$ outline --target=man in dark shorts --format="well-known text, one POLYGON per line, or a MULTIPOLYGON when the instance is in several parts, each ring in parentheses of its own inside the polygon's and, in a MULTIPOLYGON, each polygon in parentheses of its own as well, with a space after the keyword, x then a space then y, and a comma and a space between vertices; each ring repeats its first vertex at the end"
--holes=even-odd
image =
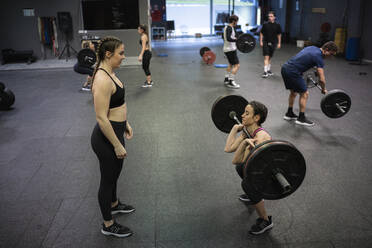
POLYGON ((243 189, 246 194, 240 196, 239 199, 244 202, 253 205, 259 217, 251 228, 249 233, 256 235, 261 234, 273 227, 272 217, 267 215, 262 194, 256 190, 247 183, 247 179, 243 177, 243 172, 244 164, 247 159, 250 152, 253 147, 265 141, 271 140, 270 134, 260 126, 265 122, 268 111, 265 105, 256 101, 252 101, 245 107, 245 111, 242 115, 242 124, 233 126, 226 141, 226 143, 224 151, 228 153, 234 152, 234 156, 232 163, 236 166, 236 170, 242 181, 242 185, 243 189), (241 132, 244 127, 253 139, 248 139, 245 133, 241 132), (236 137, 239 132, 242 133, 236 137))
POLYGON ((287 112, 284 116, 284 120, 296 120, 296 124, 307 126, 312 126, 315 124, 305 117, 305 112, 308 95, 307 85, 304 80, 302 74, 311 68, 316 67, 319 75, 319 81, 323 94, 327 93, 325 86, 326 82, 324 72, 324 58, 329 57, 336 54, 337 50, 337 46, 333 41, 329 41, 320 48, 313 46, 306 47, 293 57, 286 62, 282 67, 281 72, 285 85, 286 89, 290 90, 288 102, 289 102, 287 112), (293 107, 295 99, 298 93, 300 94, 299 105, 300 112, 298 117, 293 111, 293 107))
POLYGON ((231 15, 228 19, 229 23, 224 29, 223 35, 224 43, 223 50, 229 63, 225 77, 224 83, 227 87, 236 89, 240 88, 240 85, 235 82, 235 76, 240 67, 239 60, 237 56, 237 45, 236 47, 237 35, 235 29, 235 27, 237 24, 239 18, 235 15, 231 15))
POLYGON ((262 75, 263 79, 274 74, 271 71, 271 59, 273 56, 275 49, 276 48, 280 49, 281 45, 281 36, 282 30, 280 24, 275 22, 276 17, 275 16, 274 12, 270 11, 268 15, 268 22, 264 23, 260 32, 260 45, 263 49, 264 63, 264 72, 262 75))

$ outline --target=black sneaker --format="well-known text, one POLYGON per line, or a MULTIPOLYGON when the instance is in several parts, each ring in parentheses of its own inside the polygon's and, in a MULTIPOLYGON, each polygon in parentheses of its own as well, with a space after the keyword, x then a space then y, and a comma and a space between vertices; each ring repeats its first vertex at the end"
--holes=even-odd
POLYGON ((251 203, 251 199, 247 196, 249 195, 243 194, 239 196, 239 200, 245 203, 251 203))
POLYGON ((262 78, 266 78, 270 75, 266 72, 265 72, 262 74, 262 78))
POLYGON ((287 112, 284 116, 283 119, 285 120, 289 120, 287 121, 291 120, 295 120, 298 119, 298 116, 292 112, 291 113, 287 112))
POLYGON ((152 87, 153 85, 153 81, 150 82, 150 85, 146 80, 143 85, 140 87, 145 88, 152 87))
POLYGON ((224 82, 225 86, 226 85, 230 82, 229 81, 228 77, 225 77, 224 82))
POLYGON ((270 221, 267 221, 261 218, 259 218, 256 220, 256 224, 252 226, 250 231, 249 232, 254 235, 258 235, 263 233, 272 228, 273 227, 272 216, 268 216, 269 220, 270 221))
POLYGON ((314 122, 313 122, 309 120, 305 117, 301 117, 303 118, 298 118, 295 122, 296 124, 306 126, 313 126, 315 125, 314 122))
POLYGON ((114 224, 108 227, 106 227, 103 223, 102 226, 101 232, 105 235, 109 236, 110 235, 118 237, 127 237, 133 234, 133 232, 127 227, 121 225, 115 222, 114 223, 114 224))
POLYGON ((240 88, 240 85, 235 82, 235 80, 229 80, 228 84, 225 85, 229 88, 238 89, 240 88))
POLYGON ((118 205, 112 208, 111 209, 111 214, 126 213, 124 214, 128 213, 131 213, 135 211, 135 208, 129 205, 124 204, 120 202, 120 199, 118 202, 118 205))
POLYGON ((83 91, 91 91, 91 87, 88 85, 84 86, 84 84, 81 89, 83 91))
POLYGON ((268 76, 270 76, 274 75, 269 69, 267 72, 268 76))

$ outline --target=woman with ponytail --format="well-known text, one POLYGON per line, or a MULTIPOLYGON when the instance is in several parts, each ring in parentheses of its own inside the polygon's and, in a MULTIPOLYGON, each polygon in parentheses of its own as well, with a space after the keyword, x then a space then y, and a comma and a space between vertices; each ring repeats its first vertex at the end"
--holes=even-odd
POLYGON ((152 87, 153 83, 151 77, 151 73, 149 69, 150 63, 150 62, 152 55, 151 51, 149 49, 149 41, 148 30, 146 25, 140 25, 138 28, 138 33, 139 33, 141 37, 139 42, 141 46, 141 50, 140 54, 138 58, 139 61, 142 61, 142 67, 144 71, 146 76, 146 80, 142 86, 142 87, 146 88, 147 87, 152 87))
POLYGON ((135 210, 132 206, 121 203, 116 195, 117 183, 123 164, 124 159, 127 155, 124 138, 131 139, 133 135, 133 131, 127 120, 127 106, 125 100, 125 86, 114 73, 115 69, 119 68, 121 63, 124 58, 124 45, 120 39, 113 37, 105 37, 101 42, 98 48, 97 55, 98 59, 96 68, 93 75, 92 86, 92 91, 97 123, 93 131, 91 138, 91 144, 93 149, 99 160, 101 176, 98 197, 100 209, 104 220, 101 231, 105 235, 112 235, 118 237, 126 237, 131 235, 132 231, 128 228, 119 224, 113 220, 112 215, 120 213, 130 213, 135 210))

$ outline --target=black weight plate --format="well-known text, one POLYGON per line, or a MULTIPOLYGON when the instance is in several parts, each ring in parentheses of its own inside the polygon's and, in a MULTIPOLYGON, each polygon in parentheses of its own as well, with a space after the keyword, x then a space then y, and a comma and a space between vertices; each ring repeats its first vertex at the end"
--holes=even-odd
POLYGON ((200 50, 200 56, 203 57, 203 56, 206 51, 210 51, 211 49, 208 47, 202 47, 200 50))
POLYGON ((96 56, 95 52, 90 49, 83 49, 79 51, 78 56, 77 55, 79 65, 80 65, 84 66, 89 67, 93 66, 96 62, 96 56))
POLYGON ((217 99, 214 103, 212 107, 211 113, 212 119, 216 127, 220 130, 228 134, 236 123, 235 121, 228 116, 231 111, 235 111, 238 119, 241 121, 241 117, 248 103, 246 99, 241 96, 237 95, 230 95, 226 96, 222 96, 217 99))
POLYGON ((5 87, 4 83, 0 82, 0 91, 2 91, 6 88, 5 87))
POLYGON ((351 106, 351 99, 343 90, 335 89, 337 90, 332 90, 330 91, 322 98, 320 106, 321 106, 321 109, 325 115, 331 118, 339 118, 343 116, 350 110, 351 106), (336 106, 336 102, 344 111, 344 112, 340 111, 338 107, 336 106))
POLYGON ((252 35, 248 34, 243 34, 239 36, 236 43, 237 47, 238 50, 243 53, 248 53, 252 51, 255 47, 256 45, 256 41, 254 37, 252 35))
POLYGON ((6 88, 2 91, 0 91, 0 109, 8 109, 14 104, 15 100, 15 96, 11 90, 7 88, 6 88))
POLYGON ((247 182, 256 190, 262 193, 264 199, 268 199, 272 200, 281 199, 288 196, 297 190, 303 181, 306 173, 306 165, 305 160, 301 152, 297 150, 295 146, 286 141, 276 140, 270 140, 256 146, 249 155, 244 167, 244 176, 247 182), (291 190, 287 193, 283 193, 283 189, 274 177, 273 172, 274 169, 279 169, 291 186, 291 190))

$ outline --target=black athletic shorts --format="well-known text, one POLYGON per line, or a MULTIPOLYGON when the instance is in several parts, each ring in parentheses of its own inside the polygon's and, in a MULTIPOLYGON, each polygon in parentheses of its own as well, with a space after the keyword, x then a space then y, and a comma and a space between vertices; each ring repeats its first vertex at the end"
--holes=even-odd
POLYGON ((234 65, 239 64, 239 60, 237 56, 237 51, 235 50, 236 51, 225 52, 225 54, 227 58, 230 65, 234 65))
POLYGON ((293 92, 303 93, 307 91, 307 85, 301 74, 299 73, 291 66, 287 64, 284 64, 281 69, 281 73, 286 89, 291 90, 295 91, 293 92))
POLYGON ((274 53, 275 49, 277 45, 277 44, 270 42, 268 42, 264 41, 263 44, 263 56, 267 56, 272 57, 274 53))

